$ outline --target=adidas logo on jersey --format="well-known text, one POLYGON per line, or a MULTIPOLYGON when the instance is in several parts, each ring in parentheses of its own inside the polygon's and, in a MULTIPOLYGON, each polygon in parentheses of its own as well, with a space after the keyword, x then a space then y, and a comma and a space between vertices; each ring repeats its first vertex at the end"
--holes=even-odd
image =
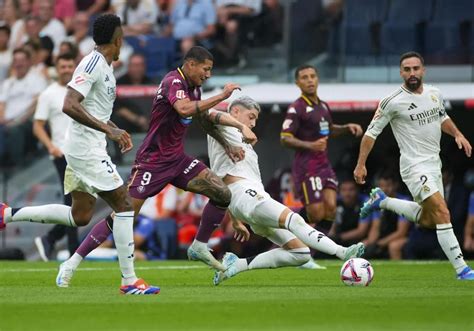
POLYGON ((106 75, 105 80, 105 82, 108 82, 110 80, 108 75, 106 75))
POLYGON ((411 103, 411 104, 408 109, 408 110, 412 110, 417 108, 417 106, 413 103, 411 103))

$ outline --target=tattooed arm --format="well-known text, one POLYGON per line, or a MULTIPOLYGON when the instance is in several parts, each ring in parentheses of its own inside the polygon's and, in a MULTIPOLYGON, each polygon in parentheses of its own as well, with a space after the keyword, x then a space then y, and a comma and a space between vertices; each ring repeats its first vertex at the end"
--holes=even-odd
MULTIPOLYGON (((241 147, 235 146, 230 145, 226 138, 221 134, 216 125, 221 122, 219 118, 223 115, 217 117, 218 121, 216 123, 216 116, 213 115, 214 120, 210 120, 210 114, 206 111, 194 116, 198 121, 201 126, 205 132, 217 141, 224 149, 233 162, 241 161, 244 157, 244 151, 241 147)), ((219 113, 225 114, 227 113, 220 112, 219 113)), ((236 122, 243 126, 240 122, 236 122)))

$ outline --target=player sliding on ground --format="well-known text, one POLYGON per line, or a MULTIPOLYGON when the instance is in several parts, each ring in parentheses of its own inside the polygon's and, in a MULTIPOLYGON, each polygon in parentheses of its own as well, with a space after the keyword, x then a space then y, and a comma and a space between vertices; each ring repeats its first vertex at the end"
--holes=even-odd
MULTIPOLYGON (((348 248, 338 245, 329 238, 306 223, 302 217, 282 204, 272 199, 264 189, 261 178, 258 161, 258 157, 251 144, 243 142, 243 135, 238 129, 227 126, 217 126, 221 132, 232 145, 241 146, 245 151, 245 160, 235 163, 228 157, 221 145, 213 138, 208 135, 208 150, 212 169, 228 186, 232 194, 231 202, 228 208, 238 239, 243 240, 248 239, 249 235, 247 228, 242 224, 240 220, 250 225, 252 229, 256 234, 266 237, 280 247, 258 255, 254 258, 240 259, 233 253, 226 253, 223 260, 225 271, 216 271, 214 278, 214 284, 216 285, 240 272, 252 269, 272 268, 303 265, 311 259, 309 247, 344 260, 354 257, 359 257, 363 255, 365 247, 361 242, 348 248)), ((255 127, 260 111, 260 106, 255 101, 248 97, 241 97, 232 102, 228 108, 230 115, 243 124, 251 128, 255 127)), ((218 114, 222 112, 210 111, 209 115, 218 114)))
POLYGON ((368 156, 374 145, 376 138, 389 122, 400 149, 400 173, 403 180, 413 197, 415 202, 388 197, 380 188, 376 188, 371 191, 370 198, 361 209, 361 217, 367 216, 374 210, 382 208, 402 215, 407 219, 426 227, 436 227, 438 242, 454 268, 459 280, 474 280, 474 273, 464 260, 460 246, 454 234, 447 205, 444 198, 441 168, 441 160, 439 156, 441 131, 454 137, 459 149, 463 149, 467 157, 471 157, 472 147, 446 113, 440 91, 435 87, 423 84, 423 78, 425 71, 423 58, 417 52, 410 52, 402 55, 400 61, 400 74, 404 81, 403 85, 390 95, 382 100, 361 142, 358 162, 354 172, 354 178, 358 184, 364 184, 367 173, 365 165, 368 156))

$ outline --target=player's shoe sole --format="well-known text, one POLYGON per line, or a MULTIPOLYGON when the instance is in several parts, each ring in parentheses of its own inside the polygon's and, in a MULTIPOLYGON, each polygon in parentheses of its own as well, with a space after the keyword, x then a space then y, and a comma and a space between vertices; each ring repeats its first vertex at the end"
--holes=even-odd
POLYGON ((198 248, 191 245, 188 249, 187 251, 188 259, 194 261, 201 261, 213 268, 220 271, 224 271, 226 270, 222 264, 211 254, 207 248, 203 249, 198 248))
POLYGON ((349 247, 347 249, 344 256, 344 261, 346 261, 352 258, 355 258, 362 257, 365 252, 365 245, 361 242, 358 243, 353 245, 352 245, 349 247))
POLYGON ((463 269, 463 271, 459 274, 457 275, 457 279, 460 280, 474 280, 474 270, 467 266, 467 267, 463 269))
POLYGON ((380 208, 380 203, 387 198, 386 194, 379 188, 377 187, 373 189, 372 189, 370 193, 368 201, 366 201, 360 211, 360 218, 364 218, 368 216, 375 210, 379 210, 380 208))
POLYGON ((58 287, 65 288, 69 287, 71 281, 75 270, 71 267, 65 262, 61 263, 63 264, 60 264, 58 273, 56 279, 56 284, 58 287))
POLYGON ((160 293, 160 288, 155 286, 151 286, 146 283, 143 279, 138 279, 134 284, 130 285, 124 285, 120 287, 120 293, 126 295, 155 295, 160 293))
POLYGON ((227 252, 224 256, 222 262, 223 267, 227 270, 223 271, 216 271, 213 278, 213 282, 215 286, 219 285, 221 283, 225 280, 232 277, 237 274, 237 270, 235 266, 234 265, 238 260, 239 259, 237 255, 233 254, 234 253, 227 252))
POLYGON ((9 207, 8 206, 6 203, 0 203, 0 231, 4 230, 6 226, 4 214, 5 213, 5 209, 9 207))

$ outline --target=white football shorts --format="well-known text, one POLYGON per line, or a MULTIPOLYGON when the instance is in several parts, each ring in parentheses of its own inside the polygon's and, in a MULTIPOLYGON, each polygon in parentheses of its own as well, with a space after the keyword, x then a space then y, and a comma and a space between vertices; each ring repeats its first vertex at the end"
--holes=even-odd
POLYGON ((271 198, 271 197, 264 189, 262 184, 247 180, 240 180, 237 182, 233 183, 228 186, 232 194, 231 202, 228 208, 234 217, 250 225, 254 233, 267 238, 276 244, 282 246, 291 240, 296 238, 291 232, 285 229, 281 229, 278 224, 279 218, 282 213, 287 207, 271 198))
POLYGON ((87 159, 85 160, 66 155, 67 166, 65 171, 64 188, 65 194, 68 194, 74 191, 78 191, 87 193, 97 198, 99 192, 111 191, 121 187, 124 183, 115 166, 108 155, 104 156, 99 159, 95 158, 87 159))
POLYGON ((438 191, 444 197, 444 191, 440 166, 436 165, 428 166, 425 164, 421 164, 411 168, 409 171, 401 174, 402 179, 408 188, 415 202, 420 203, 422 202, 438 191))

